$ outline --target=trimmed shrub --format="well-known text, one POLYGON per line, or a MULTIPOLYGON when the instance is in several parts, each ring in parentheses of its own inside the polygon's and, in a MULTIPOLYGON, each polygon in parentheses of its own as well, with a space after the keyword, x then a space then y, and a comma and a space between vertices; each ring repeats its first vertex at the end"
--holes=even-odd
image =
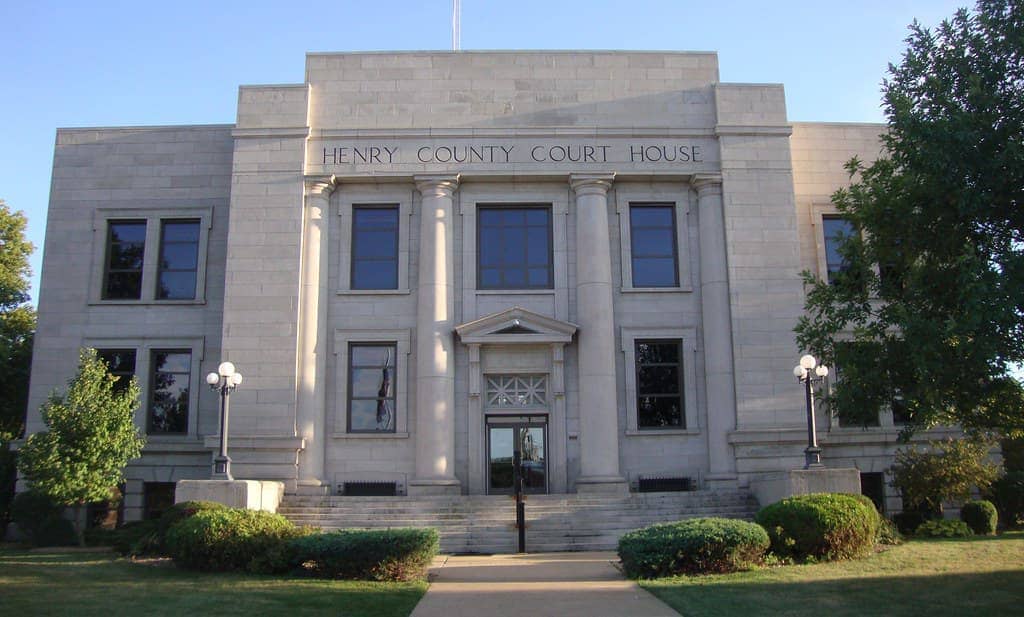
POLYGON ((63 508, 46 495, 30 490, 16 494, 11 503, 10 512, 12 521, 34 546, 64 546, 77 544, 73 524, 62 517, 63 508))
POLYGON ((1024 524, 1024 471, 1008 471, 1005 475, 997 480, 991 485, 988 495, 989 500, 993 502, 1004 525, 1012 527, 1024 524))
POLYGON ((177 522, 188 518, 201 511, 212 510, 223 510, 229 507, 216 502, 204 501, 188 501, 177 503, 165 510, 156 523, 156 529, 161 545, 164 543, 168 530, 177 522))
POLYGON ((977 500, 965 503, 962 507, 960 513, 960 519, 968 525, 976 535, 994 535, 997 529, 998 515, 996 508, 990 501, 984 500, 977 500))
POLYGON ((771 551, 780 557, 838 559, 850 558, 864 555, 873 549, 878 532, 879 516, 873 505, 862 500, 860 495, 820 493, 790 497, 761 509, 754 518, 767 531, 771 541, 771 551))
POLYGON ((315 575, 329 578, 386 581, 405 581, 423 578, 432 559, 439 551, 439 535, 436 529, 397 528, 382 530, 346 530, 308 535, 291 540, 288 544, 293 566, 303 566, 315 575))
POLYGON ((889 545, 897 545, 902 544, 905 540, 904 536, 899 530, 897 526, 893 521, 882 516, 879 517, 879 529, 876 541, 878 544, 889 545))
POLYGON ((760 563, 770 543, 768 535, 759 525, 739 520, 718 518, 697 518, 672 523, 658 524, 627 533, 619 540, 618 551, 626 575, 635 578, 651 578, 681 574, 727 573, 750 568, 760 563))
POLYGON ((958 538, 971 537, 973 533, 970 527, 964 522, 960 520, 948 519, 936 519, 925 521, 915 530, 914 535, 918 537, 947 538, 958 538))
POLYGON ((227 508, 197 511, 194 515, 179 521, 170 527, 165 538, 167 552, 179 566, 191 569, 207 571, 222 571, 247 570, 257 572, 266 572, 265 560, 268 553, 302 532, 283 516, 262 511, 227 508))
POLYGON ((900 533, 909 535, 914 533, 917 527, 927 520, 931 518, 923 512, 915 510, 905 510, 893 515, 892 519, 897 528, 900 533))

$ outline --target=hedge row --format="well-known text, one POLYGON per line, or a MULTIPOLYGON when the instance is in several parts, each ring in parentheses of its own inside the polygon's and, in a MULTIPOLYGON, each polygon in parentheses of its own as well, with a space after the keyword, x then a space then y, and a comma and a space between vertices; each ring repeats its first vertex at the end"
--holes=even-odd
POLYGON ((618 551, 625 573, 633 578, 651 578, 681 574, 724 573, 747 569, 760 563, 769 545, 768 535, 760 525, 738 520, 717 518, 699 518, 651 526, 625 534, 619 541, 618 551))
POLYGON ((206 571, 245 571, 268 574, 301 571, 321 577, 386 581, 401 581, 422 578, 439 547, 438 532, 433 529, 347 530, 323 533, 307 528, 298 528, 282 516, 261 511, 221 508, 195 511, 170 524, 164 544, 167 552, 180 567, 206 571))

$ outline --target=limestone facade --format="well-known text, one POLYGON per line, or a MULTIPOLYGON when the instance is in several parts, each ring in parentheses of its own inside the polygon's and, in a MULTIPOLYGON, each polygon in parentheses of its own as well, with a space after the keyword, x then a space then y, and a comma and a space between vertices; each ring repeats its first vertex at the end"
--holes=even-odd
MULTIPOLYGON (((230 359, 246 379, 232 396, 230 447, 235 478, 283 481, 287 492, 339 493, 350 482, 391 482, 399 494, 482 494, 496 489, 501 427, 516 424, 543 451, 541 492, 627 492, 645 478, 690 478, 698 488, 742 488, 758 475, 802 466, 805 435, 802 391, 790 373, 799 355, 791 332, 804 303, 800 271, 825 272, 821 217, 831 211, 829 194, 848 180, 841 165, 854 154, 866 160, 878 156, 880 125, 790 123, 781 85, 719 83, 716 54, 627 52, 419 52, 308 54, 304 84, 240 87, 235 125, 60 130, 57 136, 31 387, 29 432, 42 429, 38 405, 73 374, 78 347, 132 351, 143 393, 138 424, 151 430, 154 398, 167 388, 155 366, 169 349, 188 364, 173 377, 188 388, 175 412, 187 416, 175 431, 151 432, 143 457, 129 467, 127 517, 142 517, 146 486, 208 477, 218 431, 218 397, 203 385, 203 375, 230 359), (638 350, 651 341, 676 344, 678 383, 668 421, 652 428, 638 350), (178 219, 197 225, 194 298, 160 300, 167 223, 178 219), (139 298, 107 299, 113 224, 146 221, 139 298), (645 237, 630 213, 653 205, 672 222, 667 284, 647 284, 645 237), (496 236, 510 255, 534 250, 511 245, 521 228, 487 231, 503 210, 535 217, 547 234, 546 254, 492 269, 496 236), (366 431, 363 355, 386 354, 375 428, 366 431), (365 232, 365 211, 386 212, 385 232, 365 232), (376 286, 366 254, 382 261, 387 272, 376 286)), ((878 473, 890 463, 897 429, 885 411, 878 429, 848 429, 820 419, 825 462, 878 473)))

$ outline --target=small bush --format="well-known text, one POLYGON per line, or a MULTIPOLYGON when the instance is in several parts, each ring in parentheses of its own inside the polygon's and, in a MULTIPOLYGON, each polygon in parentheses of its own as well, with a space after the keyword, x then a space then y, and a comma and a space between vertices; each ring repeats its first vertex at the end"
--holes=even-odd
POLYGON ((992 484, 987 496, 993 502, 1004 525, 1012 527, 1024 524, 1024 471, 1009 471, 992 484))
POLYGON ((879 544, 892 546, 902 544, 905 540, 904 536, 899 530, 897 526, 893 521, 888 519, 883 516, 879 518, 879 529, 876 541, 879 544))
POLYGON ((260 511, 226 508, 199 511, 192 516, 179 521, 170 527, 165 538, 167 552, 179 566, 195 570, 216 571, 248 570, 255 572, 267 572, 266 557, 269 552, 278 549, 281 544, 301 533, 294 525, 281 515, 260 511))
POLYGON ((963 505, 960 512, 960 519, 968 525, 976 535, 991 535, 995 534, 997 528, 998 518, 996 507, 989 501, 985 500, 969 501, 963 505))
POLYGON ((760 563, 770 543, 768 535, 763 528, 755 524, 739 520, 715 518, 701 518, 655 525, 627 533, 619 540, 618 551, 626 575, 635 578, 650 578, 680 574, 724 573, 747 569, 760 563))
POLYGON ((825 559, 840 559, 860 556, 872 550, 878 533, 879 517, 873 504, 865 503, 859 495, 819 493, 791 497, 761 509, 754 519, 766 529, 771 540, 771 551, 782 557, 825 559))
POLYGON ((970 527, 964 522, 960 520, 946 519, 936 519, 925 521, 915 530, 914 535, 918 537, 949 538, 956 538, 971 537, 973 533, 970 527))
POLYGON ((927 520, 931 518, 923 512, 915 510, 905 510, 894 515, 892 519, 897 528, 900 533, 907 535, 913 534, 917 527, 927 520))
POLYGON ((11 503, 10 512, 12 521, 34 546, 58 546, 75 545, 77 541, 72 523, 62 517, 63 508, 46 495, 31 490, 16 494, 11 503))
POLYGON ((163 512, 156 524, 156 530, 161 544, 165 541, 168 530, 176 523, 181 520, 188 518, 201 511, 212 510, 224 510, 228 507, 219 503, 207 501, 188 501, 175 504, 163 512))
POLYGON ((312 574, 330 578, 387 581, 405 581, 423 578, 432 559, 439 550, 439 535, 436 529, 397 528, 384 530, 343 530, 327 533, 320 533, 297 538, 289 542, 288 549, 294 566, 304 565, 312 574))

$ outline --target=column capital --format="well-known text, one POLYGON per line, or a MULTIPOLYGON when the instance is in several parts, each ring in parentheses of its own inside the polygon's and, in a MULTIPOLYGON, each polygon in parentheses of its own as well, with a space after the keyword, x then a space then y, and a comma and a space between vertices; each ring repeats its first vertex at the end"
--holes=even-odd
POLYGON ((590 195, 606 195, 608 190, 611 188, 615 176, 614 172, 605 174, 571 174, 569 180, 570 184, 577 196, 590 195))
POLYGON ((699 196, 710 193, 716 192, 720 194, 722 190, 722 176, 719 174, 696 174, 691 177, 690 185, 697 191, 699 196))
POLYGON ((329 198, 338 184, 336 176, 332 175, 331 176, 311 177, 307 177, 304 184, 305 196, 310 197, 318 197, 329 198))
POLYGON ((451 197, 458 186, 460 181, 460 174, 430 174, 428 175, 417 175, 413 177, 415 183, 417 188, 423 196, 451 197))

